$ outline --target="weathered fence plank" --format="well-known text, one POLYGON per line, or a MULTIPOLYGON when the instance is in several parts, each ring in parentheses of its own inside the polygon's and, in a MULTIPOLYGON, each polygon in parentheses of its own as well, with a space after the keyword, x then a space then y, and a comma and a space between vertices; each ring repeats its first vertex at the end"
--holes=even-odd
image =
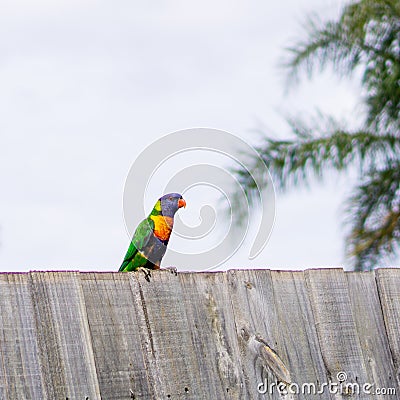
POLYGON ((142 306, 135 298, 134 293, 139 291, 137 282, 133 290, 130 274, 112 273, 81 273, 82 286, 84 294, 97 374, 102 399, 126 400, 130 398, 130 392, 134 393, 135 399, 146 399, 155 398, 155 390, 151 377, 151 370, 146 362, 145 346, 141 334, 141 324, 137 316, 137 309, 142 306))
MULTIPOLYGON (((347 383, 368 382, 368 374, 363 355, 355 319, 351 305, 350 291, 346 277, 343 271, 338 269, 332 270, 309 270, 305 272, 306 280, 323 358, 329 379, 336 383, 343 381, 347 383)), ((345 399, 348 394, 352 394, 350 389, 350 393, 338 393, 335 398, 345 399)), ((367 399, 371 396, 360 392, 359 399, 367 399)))
POLYGON ((227 274, 222 273, 202 273, 199 280, 195 274, 186 273, 179 276, 182 287, 182 301, 185 309, 192 338, 193 347, 199 366, 202 391, 202 397, 206 399, 245 399, 245 383, 241 371, 241 361, 237 341, 234 316, 231 301, 227 287, 227 274))
POLYGON ((380 301, 385 322, 386 332, 394 364, 398 384, 400 385, 400 269, 378 269, 376 272, 376 279, 379 291, 380 301))
MULTIPOLYGON (((313 312, 305 283, 304 275, 302 271, 297 272, 283 271, 271 271, 271 276, 275 308, 278 320, 279 328, 279 339, 281 344, 282 350, 287 356, 287 361, 291 376, 293 382, 297 384, 299 389, 296 399, 330 399, 330 393, 326 390, 320 394, 316 393, 320 388, 318 384, 329 381, 323 360, 316 330, 313 312)), ((297 390, 296 385, 292 389, 297 390)))
POLYGON ((100 394, 93 357, 92 348, 79 273, 73 272, 32 272, 30 276, 31 280, 31 293, 33 301, 37 335, 39 347, 39 357, 45 389, 45 399, 73 399, 98 398, 100 394))
MULTIPOLYGON (((393 363, 387 338, 383 316, 374 274, 345 273, 349 284, 349 292, 353 314, 356 326, 356 333, 361 346, 364 362, 367 372, 367 381, 361 384, 369 383, 374 385, 372 389, 381 388, 391 388, 396 386, 396 381, 393 363)), ((386 394, 376 395, 377 399, 385 400, 399 399, 398 395, 386 394)))
POLYGON ((39 347, 30 287, 29 274, 0 274, 0 391, 0 399, 43 399, 47 399, 44 387, 42 370, 40 366, 39 355, 39 347))
MULTIPOLYGON (((153 272, 149 283, 141 272, 137 276, 142 304, 139 311, 142 315, 142 334, 146 337, 147 347, 146 356, 151 367, 149 373, 153 375, 155 395, 157 399, 179 398, 196 399, 207 399, 209 387, 204 385, 205 381, 204 377, 209 371, 200 369, 201 365, 195 350, 192 333, 191 321, 188 316, 180 279, 177 275, 167 271, 153 272)), ((213 391, 213 386, 210 382, 210 390, 213 391)))
POLYGON ((270 348, 275 351, 286 366, 288 360, 284 345, 281 340, 279 321, 274 302, 273 289, 270 271, 250 270, 229 271, 230 292, 234 311, 238 341, 240 346, 242 366, 247 388, 246 397, 252 399, 261 398, 282 399, 276 389, 270 394, 259 393, 265 388, 259 389, 259 385, 265 382, 268 388, 277 383, 277 378, 270 373, 264 368, 265 362, 261 353, 263 345, 256 341, 256 336, 266 342, 270 348))

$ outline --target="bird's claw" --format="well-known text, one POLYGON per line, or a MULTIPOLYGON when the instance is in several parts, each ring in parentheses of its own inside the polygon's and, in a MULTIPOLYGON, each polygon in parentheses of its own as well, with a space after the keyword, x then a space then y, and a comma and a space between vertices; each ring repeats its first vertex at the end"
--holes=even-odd
POLYGON ((175 276, 177 276, 178 272, 176 267, 171 266, 169 267, 164 268, 164 269, 169 271, 169 272, 175 276))
POLYGON ((150 282, 151 275, 151 271, 148 269, 143 267, 139 267, 137 271, 142 271, 144 273, 146 281, 150 282))

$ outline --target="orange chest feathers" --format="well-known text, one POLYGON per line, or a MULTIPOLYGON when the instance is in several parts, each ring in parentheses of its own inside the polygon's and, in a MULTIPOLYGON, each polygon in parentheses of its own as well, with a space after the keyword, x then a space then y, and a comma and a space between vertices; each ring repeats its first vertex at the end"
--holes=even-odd
POLYGON ((169 240, 173 226, 173 222, 174 222, 173 218, 159 215, 157 216, 151 216, 151 218, 154 222, 154 229, 153 229, 155 236, 161 240, 166 241, 164 240, 169 240))

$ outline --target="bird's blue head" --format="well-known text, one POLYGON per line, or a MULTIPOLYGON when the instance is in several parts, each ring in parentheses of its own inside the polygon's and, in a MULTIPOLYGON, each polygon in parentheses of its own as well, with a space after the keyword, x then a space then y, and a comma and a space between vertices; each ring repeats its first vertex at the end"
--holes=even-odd
POLYGON ((161 204, 161 211, 163 216, 174 217, 175 214, 178 209, 182 207, 186 207, 186 202, 179 193, 170 193, 163 196, 159 199, 161 204))

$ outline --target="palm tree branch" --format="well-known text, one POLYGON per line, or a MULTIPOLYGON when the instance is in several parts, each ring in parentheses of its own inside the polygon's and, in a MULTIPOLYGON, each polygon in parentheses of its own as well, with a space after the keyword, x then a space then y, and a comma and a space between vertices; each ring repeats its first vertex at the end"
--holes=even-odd
POLYGON ((289 78, 296 77, 300 68, 304 66, 310 77, 317 63, 322 70, 326 65, 330 60, 337 67, 341 67, 345 72, 349 73, 362 62, 366 63, 377 58, 398 62, 397 46, 396 25, 400 24, 398 16, 391 11, 396 5, 383 3, 373 9, 375 14, 371 14, 370 6, 361 1, 347 6, 338 22, 329 21, 324 24, 314 16, 309 18, 306 25, 306 40, 295 43, 292 47, 287 48, 290 55, 284 65, 289 71, 289 78), (379 30, 379 34, 368 34, 372 29, 379 30), (386 19, 387 15, 391 15, 392 23, 388 23, 386 19), (379 39, 371 42, 371 38, 379 39))
POLYGON ((377 260, 392 253, 400 244, 400 161, 389 162, 385 168, 371 171, 366 175, 362 183, 357 188, 352 197, 348 200, 346 212, 347 216, 347 224, 351 226, 351 230, 348 236, 346 249, 348 256, 354 260, 355 269, 367 269, 373 267, 377 260))
MULTIPOLYGON (((328 135, 324 135, 314 138, 303 128, 297 128, 297 136, 292 140, 275 140, 271 138, 266 138, 266 143, 256 149, 269 169, 275 183, 280 189, 285 189, 292 184, 296 184, 300 181, 306 184, 311 176, 319 178, 329 169, 340 171, 346 168, 357 159, 362 169, 366 163, 370 166, 379 161, 396 157, 396 151, 400 151, 400 141, 397 137, 390 135, 378 135, 365 131, 349 132, 337 130, 328 135)), ((249 192, 258 189, 254 186, 254 182, 246 171, 236 170, 238 178, 244 188, 249 192)), ((261 168, 260 159, 254 161, 250 172, 255 175, 261 168)))

